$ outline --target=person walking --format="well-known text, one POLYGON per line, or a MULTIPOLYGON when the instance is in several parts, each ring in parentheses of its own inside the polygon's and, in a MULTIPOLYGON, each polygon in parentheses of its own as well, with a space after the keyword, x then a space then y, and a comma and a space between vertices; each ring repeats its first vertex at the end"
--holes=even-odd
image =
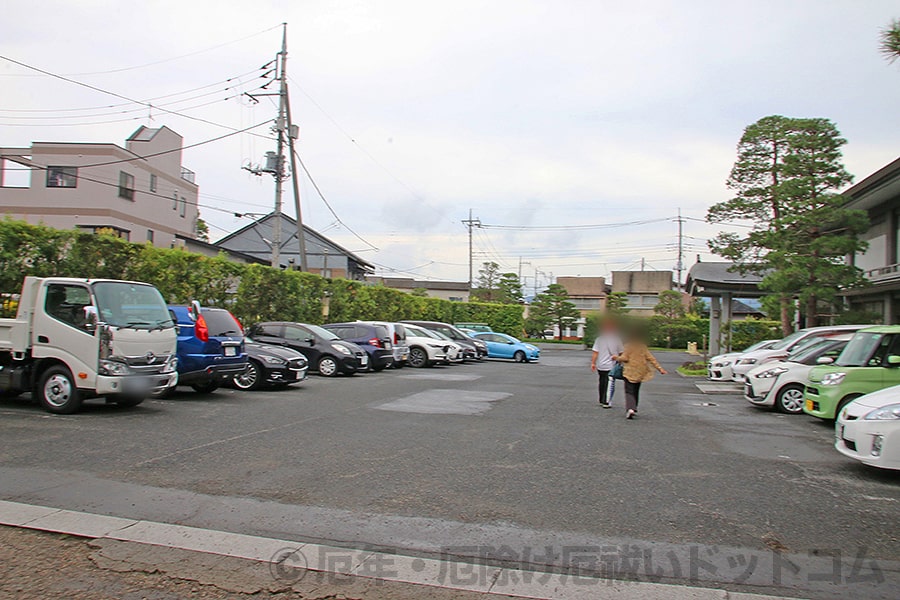
POLYGON ((610 318, 603 320, 601 330, 592 347, 591 370, 597 372, 599 379, 598 386, 600 406, 607 409, 611 407, 611 403, 615 389, 615 380, 610 377, 610 373, 615 365, 614 356, 623 352, 624 348, 619 334, 616 322, 610 318))
POLYGON ((653 368, 663 375, 667 375, 667 371, 662 367, 650 351, 640 334, 635 332, 625 344, 622 352, 612 358, 623 365, 623 371, 626 407, 626 419, 632 419, 637 413, 641 384, 650 380, 654 377, 653 368))

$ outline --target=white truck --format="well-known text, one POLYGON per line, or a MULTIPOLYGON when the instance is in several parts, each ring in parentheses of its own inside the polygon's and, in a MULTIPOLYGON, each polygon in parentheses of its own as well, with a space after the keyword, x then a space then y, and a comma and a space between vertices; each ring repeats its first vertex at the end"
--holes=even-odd
POLYGON ((13 396, 29 391, 49 413, 70 414, 78 411, 86 398, 99 397, 122 406, 136 406, 152 393, 167 389, 177 383, 176 333, 175 324, 159 291, 152 285, 137 282, 94 279, 26 277, 18 302, 16 319, 0 319, 0 395, 13 396))

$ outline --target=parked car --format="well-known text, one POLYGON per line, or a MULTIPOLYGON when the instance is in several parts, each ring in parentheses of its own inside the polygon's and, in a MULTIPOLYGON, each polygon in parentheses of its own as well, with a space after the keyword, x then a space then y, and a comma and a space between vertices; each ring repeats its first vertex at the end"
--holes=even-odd
MULTIPOLYGON (((200 307, 199 303, 195 302, 188 306, 168 306, 169 313, 177 324, 177 357, 178 385, 189 385, 196 391, 202 393, 211 393, 247 368, 248 358, 245 350, 242 326, 230 312, 224 309, 200 307)), ((160 393, 164 395, 174 390, 174 386, 160 393)))
POLYGON ((465 361, 465 352, 462 346, 459 345, 447 336, 439 331, 431 330, 424 330, 433 337, 442 341, 448 345, 446 362, 444 364, 461 363, 465 361))
POLYGON ((362 321, 365 323, 382 326, 386 327, 393 344, 393 356, 394 360, 392 366, 395 368, 401 368, 405 365, 408 358, 409 350, 406 337, 406 331, 403 324, 383 321, 362 321))
POLYGON ((743 355, 758 350, 762 350, 770 348, 780 340, 763 340, 746 348, 740 352, 733 352, 717 355, 710 358, 708 362, 708 379, 715 381, 733 381, 733 364, 743 355))
POLYGON ((359 322, 339 323, 324 325, 323 328, 333 333, 341 339, 355 344, 367 352, 369 359, 369 368, 374 371, 380 371, 392 365, 394 359, 393 342, 390 334, 386 326, 359 322))
POLYGON ((894 386, 861 397, 849 403, 841 410, 835 425, 835 448, 844 455, 871 466, 888 469, 900 470, 900 386, 894 386))
POLYGON ((341 374, 352 375, 368 367, 368 354, 357 345, 342 340, 333 333, 315 325, 290 322, 265 322, 252 325, 248 334, 257 342, 287 346, 302 353, 307 359, 310 366, 322 376, 331 377, 341 374))
POLYGON ((453 325, 457 328, 465 328, 470 329, 474 331, 481 332, 493 332, 492 328, 488 324, 484 323, 457 323, 453 325))
POLYGON ((244 337, 245 349, 248 356, 248 365, 246 370, 242 373, 235 375, 232 380, 232 386, 242 390, 255 390, 266 386, 271 387, 283 387, 306 380, 308 373, 308 361, 302 353, 287 347, 268 344, 262 344, 249 337, 244 337))
POLYGON ((411 320, 402 322, 412 324, 426 329, 439 332, 448 337, 458 345, 462 347, 465 359, 480 359, 487 356, 487 346, 484 341, 478 340, 468 335, 455 326, 447 323, 432 321, 415 321, 411 320))
POLYGON ((747 374, 745 384, 745 398, 755 406, 773 407, 781 412, 792 414, 802 413, 803 409, 805 385, 810 372, 816 365, 834 361, 840 354, 852 336, 846 334, 834 338, 822 339, 792 354, 785 360, 767 363, 754 368, 747 374))
POLYGON ((409 353, 408 363, 410 367, 420 368, 447 361, 450 348, 449 343, 436 337, 424 328, 409 324, 405 324, 409 353))
POLYGON ((854 333, 871 325, 837 325, 808 328, 799 330, 780 340, 768 349, 755 351, 747 353, 738 358, 733 365, 733 380, 743 383, 746 375, 751 369, 758 365, 777 360, 785 359, 792 353, 809 343, 812 338, 825 338, 848 333, 854 333))
POLYGON ((494 332, 481 332, 474 334, 474 339, 483 340, 487 345, 489 358, 506 358, 513 359, 517 362, 539 361, 540 351, 536 346, 523 342, 512 336, 506 334, 494 332))
POLYGON ((814 367, 810 372, 806 388, 804 410, 807 414, 824 419, 835 419, 844 406, 863 395, 900 384, 900 326, 868 327, 856 333, 832 365, 814 367))

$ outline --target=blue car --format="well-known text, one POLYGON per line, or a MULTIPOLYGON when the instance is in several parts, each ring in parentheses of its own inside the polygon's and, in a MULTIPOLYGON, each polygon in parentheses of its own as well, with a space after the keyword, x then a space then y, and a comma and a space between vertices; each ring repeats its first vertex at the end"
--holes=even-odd
POLYGON ((485 342, 489 358, 501 358, 512 359, 518 362, 527 362, 539 360, 540 350, 536 346, 526 343, 506 334, 494 332, 477 332, 470 334, 472 338, 485 342))
MULTIPOLYGON (((228 310, 213 308, 201 308, 197 302, 189 306, 169 306, 170 313, 177 325, 178 385, 189 385, 198 393, 209 393, 215 391, 219 386, 245 371, 248 364, 248 357, 245 351, 243 330, 237 319, 228 310)), ((175 388, 171 388, 165 392, 172 392, 175 388)))

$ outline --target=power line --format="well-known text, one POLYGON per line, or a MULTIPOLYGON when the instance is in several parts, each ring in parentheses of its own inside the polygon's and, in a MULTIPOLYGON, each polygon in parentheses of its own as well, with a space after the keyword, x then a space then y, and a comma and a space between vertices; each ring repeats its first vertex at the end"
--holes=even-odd
MULTIPOLYGON (((177 56, 137 65, 102 71, 86 72, 66 74, 68 76, 86 76, 118 73, 127 71, 140 69, 190 57, 204 53, 256 37, 280 27, 280 24, 250 35, 219 44, 200 50, 177 56)), ((1 74, 4 76, 28 76, 24 74, 1 74)))
MULTIPOLYGON (((0 54, 1 59, 63 81, 131 102, 145 106, 151 109, 155 106, 150 103, 139 100, 89 84, 30 65, 0 54)), ((199 122, 234 131, 238 131, 236 128, 206 119, 163 108, 158 109, 164 113, 182 117, 199 122)), ((266 135, 250 134, 269 139, 266 135)))
POLYGON ((671 221, 671 217, 634 221, 601 224, 583 225, 538 226, 493 225, 483 224, 482 227, 488 229, 518 230, 527 231, 533 230, 548 231, 560 231, 581 230, 602 229, 634 226, 671 221))

